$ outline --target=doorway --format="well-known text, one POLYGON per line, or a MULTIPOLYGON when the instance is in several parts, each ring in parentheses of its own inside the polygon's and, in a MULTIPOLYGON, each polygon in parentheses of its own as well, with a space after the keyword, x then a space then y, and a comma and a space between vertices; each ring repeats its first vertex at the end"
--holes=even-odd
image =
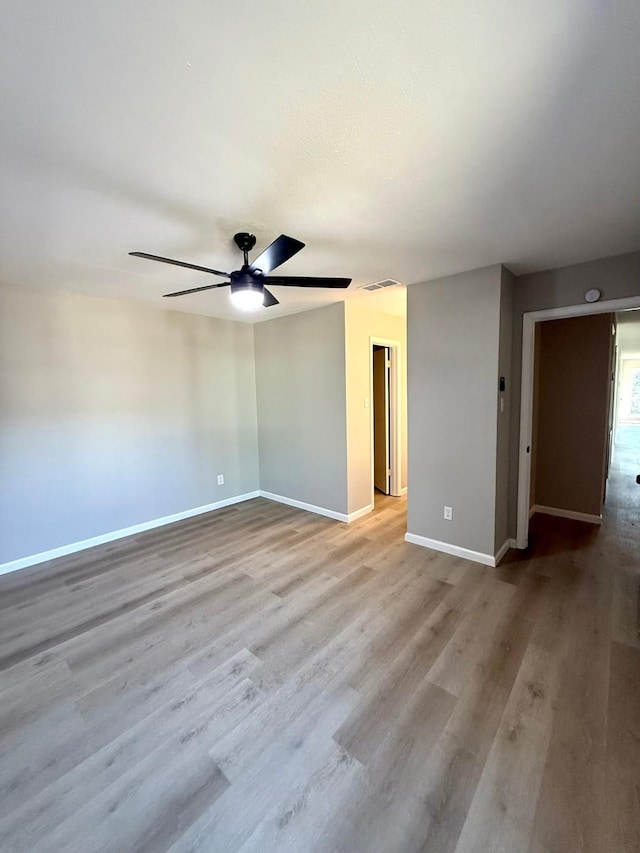
POLYGON ((397 496, 402 494, 401 484, 400 363, 400 342, 370 337, 370 379, 371 421, 371 502, 374 507, 376 496, 386 495, 397 496))
POLYGON ((390 358, 389 347, 373 344, 372 351, 373 392, 372 400, 373 418, 374 490, 386 495, 390 494, 390 481, 391 475, 390 458, 391 454, 390 435, 390 358))
POLYGON ((517 531, 516 548, 527 548, 531 500, 532 452, 534 425, 533 415, 534 403, 535 346, 536 332, 540 323, 550 320, 621 311, 640 307, 640 297, 629 297, 623 299, 530 312, 523 314, 522 382, 521 391, 517 514, 517 531))
POLYGON ((601 524, 608 469, 608 452, 611 410, 615 315, 610 312, 591 316, 550 320, 538 324, 535 346, 533 429, 531 445, 532 467, 530 513, 554 515, 597 524, 601 524))
POLYGON ((640 496, 636 478, 640 475, 640 310, 631 310, 617 313, 617 333, 614 406, 613 410, 612 479, 612 487, 607 497, 607 507, 623 508, 637 507, 637 501, 640 496))

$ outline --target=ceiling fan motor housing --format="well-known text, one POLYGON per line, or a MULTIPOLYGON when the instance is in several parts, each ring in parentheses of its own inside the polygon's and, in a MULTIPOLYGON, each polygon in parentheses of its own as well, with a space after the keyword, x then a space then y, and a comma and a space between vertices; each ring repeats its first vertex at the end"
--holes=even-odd
POLYGON ((263 291, 263 284, 257 275, 242 271, 240 271, 231 273, 231 291, 232 293, 241 291, 252 290, 262 293, 263 291))

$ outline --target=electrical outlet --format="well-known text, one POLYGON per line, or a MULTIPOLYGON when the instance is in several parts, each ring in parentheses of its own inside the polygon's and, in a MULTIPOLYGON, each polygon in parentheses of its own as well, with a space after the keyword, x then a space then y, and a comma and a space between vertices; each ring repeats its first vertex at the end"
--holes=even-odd
POLYGON ((448 506, 444 506, 444 519, 448 520, 452 520, 452 507, 448 506))
POLYGON ((217 477, 217 478, 218 485, 223 485, 224 483, 224 476, 223 474, 219 474, 217 477))

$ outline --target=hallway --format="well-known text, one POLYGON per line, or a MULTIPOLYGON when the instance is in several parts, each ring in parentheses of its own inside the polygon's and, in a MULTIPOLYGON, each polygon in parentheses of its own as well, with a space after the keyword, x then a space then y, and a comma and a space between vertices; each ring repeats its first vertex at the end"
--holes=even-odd
POLYGON ((564 606, 557 600, 558 618, 566 623, 566 667, 549 746, 546 770, 537 811, 550 824, 543 836, 545 844, 531 849, 560 851, 589 850, 599 853, 631 853, 640 849, 640 709, 640 485, 635 484, 640 468, 640 427, 620 426, 609 478, 602 527, 538 514, 532 519, 531 569, 571 591, 564 606), (592 835, 587 824, 580 826, 579 811, 589 803, 590 825, 601 834, 592 835), (558 775, 551 783, 551 766, 558 775))

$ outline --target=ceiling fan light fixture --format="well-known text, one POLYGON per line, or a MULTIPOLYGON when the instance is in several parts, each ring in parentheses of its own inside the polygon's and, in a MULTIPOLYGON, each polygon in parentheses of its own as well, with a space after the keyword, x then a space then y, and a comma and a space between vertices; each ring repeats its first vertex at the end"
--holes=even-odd
POLYGON ((264 295, 263 288, 245 284, 239 285, 232 283, 230 298, 234 307, 242 311, 255 311, 263 306, 264 295))

